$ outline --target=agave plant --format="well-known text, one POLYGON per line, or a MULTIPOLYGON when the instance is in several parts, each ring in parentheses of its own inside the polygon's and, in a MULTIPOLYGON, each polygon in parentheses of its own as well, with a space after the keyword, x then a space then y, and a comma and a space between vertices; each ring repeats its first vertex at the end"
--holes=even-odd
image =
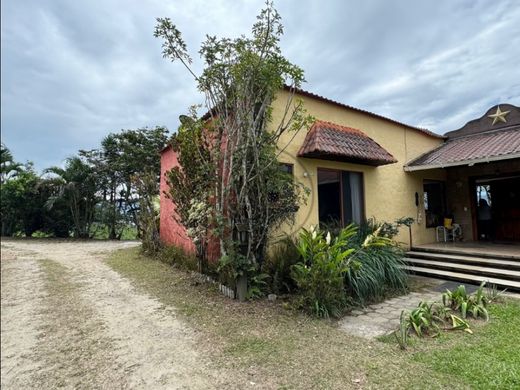
POLYGON ((452 326, 449 330, 462 330, 468 333, 473 334, 473 332, 470 327, 469 323, 465 320, 455 315, 452 314, 450 315, 452 326))
POLYGON ((406 311, 403 310, 400 315, 399 329, 393 333, 401 349, 404 350, 407 348, 409 331, 410 327, 406 311))
POLYGON ((452 291, 448 290, 442 294, 442 299, 444 306, 451 307, 453 310, 460 311, 462 317, 464 320, 469 312, 474 318, 483 317, 486 321, 489 320, 489 314, 486 307, 489 301, 484 291, 485 282, 482 282, 474 295, 468 294, 464 285, 461 285, 456 289, 452 291))
POLYGON ((508 289, 505 289, 501 291, 499 290, 497 285, 495 284, 491 284, 486 287, 486 298, 488 302, 493 302, 498 301, 501 297, 507 290, 508 289))
POLYGON ((418 307, 411 311, 408 320, 409 327, 414 329, 415 333, 420 337, 422 337, 424 333, 431 333, 432 337, 433 337, 439 334, 440 330, 438 323, 444 321, 444 318, 440 317, 436 309, 436 304, 427 302, 421 301, 418 306, 418 307))

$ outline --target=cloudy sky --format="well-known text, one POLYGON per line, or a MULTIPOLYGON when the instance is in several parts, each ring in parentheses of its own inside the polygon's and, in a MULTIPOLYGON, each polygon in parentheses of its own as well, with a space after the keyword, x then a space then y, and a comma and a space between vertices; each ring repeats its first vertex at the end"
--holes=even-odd
MULTIPOLYGON (((78 150, 96 147, 105 134, 124 128, 161 125, 176 129, 179 116, 192 104, 201 102, 193 81, 179 64, 173 64, 161 58, 161 42, 152 36, 156 17, 170 16, 181 30, 196 61, 195 67, 200 69, 196 54, 205 34, 233 37, 248 32, 264 0, 134 0, 97 0, 81 1, 59 0, 2 0, 1 5, 1 120, 2 140, 20 161, 33 160, 38 169, 58 164, 78 150)), ((388 1, 306 0, 277 0, 276 5, 282 15, 285 32, 282 42, 283 54, 305 69, 307 82, 305 89, 351 105, 441 133, 458 128, 469 120, 481 116, 491 105, 507 102, 520 106, 520 1, 439 0, 433 1, 399 0, 388 1)))

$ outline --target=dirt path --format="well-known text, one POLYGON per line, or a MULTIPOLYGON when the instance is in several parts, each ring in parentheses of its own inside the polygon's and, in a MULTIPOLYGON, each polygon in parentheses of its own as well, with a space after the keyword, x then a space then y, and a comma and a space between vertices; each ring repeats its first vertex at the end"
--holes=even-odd
POLYGON ((208 364, 196 350, 193 331, 176 318, 174 308, 162 306, 158 301, 134 289, 130 283, 102 262, 109 252, 136 244, 117 242, 87 242, 27 241, 2 241, 1 272, 2 291, 1 298, 1 389, 40 388, 106 388, 186 389, 213 388, 217 386, 219 373, 208 369, 208 364))

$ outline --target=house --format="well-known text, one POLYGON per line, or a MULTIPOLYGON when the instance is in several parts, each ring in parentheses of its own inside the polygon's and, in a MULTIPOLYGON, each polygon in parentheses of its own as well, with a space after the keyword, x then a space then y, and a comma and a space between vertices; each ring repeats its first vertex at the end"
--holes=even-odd
MULTIPOLYGON (((396 239, 413 249, 438 241, 437 227, 443 225, 445 217, 450 216, 461 228, 460 239, 467 242, 498 240, 506 242, 520 242, 520 108, 505 104, 493 107, 480 118, 470 122, 460 129, 441 136, 428 130, 412 126, 302 90, 293 91, 287 88, 280 91, 272 105, 272 123, 279 123, 289 94, 295 93, 296 97, 303 100, 305 108, 316 120, 309 130, 296 133, 284 133, 279 141, 279 160, 282 167, 310 190, 307 202, 297 210, 294 224, 287 224, 277 235, 294 234, 301 228, 319 224, 360 222, 372 216, 379 221, 393 221, 402 217, 412 217, 415 221, 411 228, 411 234, 403 228, 396 239), (484 199, 490 207, 490 222, 479 222, 477 204, 484 199)), ((166 189, 164 173, 178 163, 175 154, 169 147, 162 151, 161 168, 161 238, 166 243, 179 245, 190 251, 194 248, 183 229, 171 217, 174 207, 162 192, 166 189)))

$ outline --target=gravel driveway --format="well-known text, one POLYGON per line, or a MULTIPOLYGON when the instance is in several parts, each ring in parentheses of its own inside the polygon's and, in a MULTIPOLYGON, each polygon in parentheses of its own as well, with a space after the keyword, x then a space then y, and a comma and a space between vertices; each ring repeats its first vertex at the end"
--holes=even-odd
POLYGON ((217 373, 208 369, 208 364, 196 350, 194 332, 176 317, 174 308, 161 305, 158 301, 138 291, 125 279, 106 265, 103 261, 111 251, 137 245, 133 242, 26 240, 2 240, 1 260, 1 389, 49 388, 119 389, 132 388, 160 389, 209 388, 215 387, 217 373))

